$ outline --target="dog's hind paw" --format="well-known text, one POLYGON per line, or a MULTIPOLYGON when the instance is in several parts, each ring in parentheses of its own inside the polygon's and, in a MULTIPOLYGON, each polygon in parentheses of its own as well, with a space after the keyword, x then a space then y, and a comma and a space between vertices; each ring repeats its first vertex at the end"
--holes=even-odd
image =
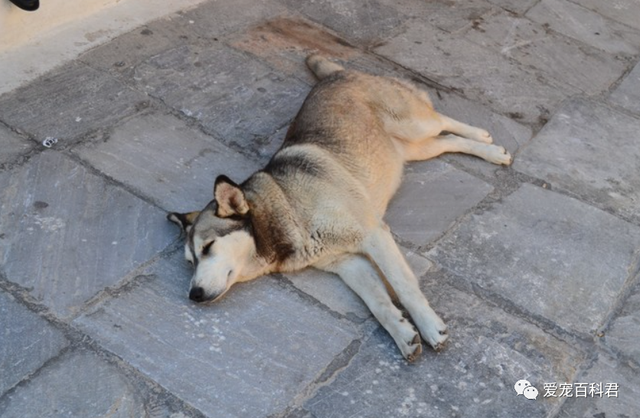
POLYGON ((504 147, 500 146, 492 146, 491 150, 491 154, 488 159, 492 163, 500 165, 507 165, 505 166, 511 165, 512 161, 512 156, 504 147))
POLYGON ((490 133, 487 131, 483 129, 479 129, 479 131, 477 135, 473 138, 480 142, 488 144, 492 144, 493 143, 493 139, 490 133))

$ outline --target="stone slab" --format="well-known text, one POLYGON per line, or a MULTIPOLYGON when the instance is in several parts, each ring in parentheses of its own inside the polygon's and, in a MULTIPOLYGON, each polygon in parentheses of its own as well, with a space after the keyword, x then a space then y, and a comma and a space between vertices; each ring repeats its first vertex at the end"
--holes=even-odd
POLYGON ((610 100, 614 103, 619 105, 637 114, 640 114, 640 64, 637 64, 631 72, 627 75, 619 86, 614 90, 610 96, 610 100))
MULTIPOLYGON (((0 125, 0 169, 4 167, 5 165, 18 162, 21 156, 32 150, 34 144, 17 136, 16 134, 1 124, 0 125)), ((1 114, 0 118, 2 118, 1 114)))
POLYGON ((343 371, 329 384, 322 387, 303 405, 315 418, 336 417, 482 417, 509 418, 517 416, 538 417, 548 416, 559 404, 557 399, 531 401, 515 394, 514 385, 518 380, 527 379, 541 390, 543 381, 572 379, 583 356, 573 348, 526 322, 511 316, 498 308, 486 304, 477 298, 456 290, 445 284, 440 283, 427 287, 426 292, 430 302, 448 324, 451 336, 445 349, 438 354, 426 348, 417 362, 410 364, 403 360, 392 340, 384 330, 380 329, 362 343, 358 352, 343 371))
POLYGON ((132 384, 114 367, 109 365, 95 355, 87 352, 74 352, 45 367, 38 376, 0 400, 0 414, 4 418, 24 418, 52 416, 91 417, 139 417, 146 416, 142 400, 132 384))
POLYGON ((258 166, 261 168, 265 166, 279 149, 283 143, 287 132, 290 126, 285 126, 277 131, 266 140, 260 140, 257 146, 258 166))
POLYGON ((107 72, 124 81, 129 81, 136 66, 151 57, 167 50, 186 43, 190 41, 187 36, 177 36, 162 29, 174 23, 168 19, 162 19, 154 24, 141 27, 120 36, 98 47, 91 49, 77 59, 94 68, 107 72))
POLYGON ((595 95, 607 90, 626 70, 626 64, 607 53, 574 41, 556 33, 530 20, 505 13, 499 13, 486 18, 471 28, 465 36, 468 40, 482 45, 506 57, 516 60, 524 66, 533 69, 538 73, 554 80, 559 84, 572 86, 589 95, 595 95))
POLYGON ((123 276, 167 246, 175 237, 175 232, 166 220, 163 212, 123 190, 115 187, 72 160, 55 151, 47 151, 30 159, 27 164, 15 170, 0 173, 0 256, 7 279, 28 289, 30 294, 63 318, 73 315, 85 301, 104 288, 116 284, 123 276))
POLYGON ((148 98, 143 94, 135 91, 124 85, 107 74, 77 62, 73 62, 51 72, 32 83, 0 97, 0 119, 13 128, 27 132, 40 142, 49 137, 59 138, 59 146, 76 139, 90 131, 110 126, 125 117, 134 114, 140 109, 148 106, 148 98))
POLYGON ((640 182, 640 149, 637 145, 637 133, 640 128, 640 120, 621 113, 601 104, 579 99, 565 103, 560 110, 544 128, 518 155, 513 166, 516 170, 547 181, 555 188, 563 190, 606 210, 640 222, 640 190, 638 186, 640 182))
POLYGON ((187 299, 191 273, 181 251, 149 267, 139 286, 98 306, 92 311, 73 322, 111 351, 180 398, 210 417, 263 417, 284 410, 297 395, 324 371, 325 367, 359 335, 356 326, 349 321, 338 319, 286 287, 273 278, 263 278, 253 282, 237 285, 220 301, 212 305, 197 305, 187 299))
POLYGON ((565 97, 575 93, 575 89, 558 85, 542 74, 532 74, 515 61, 507 58, 496 52, 487 49, 466 39, 455 37, 428 24, 413 25, 405 32, 388 41, 386 45, 376 48, 376 52, 391 59, 444 85, 462 91, 466 98, 484 103, 494 110, 504 114, 519 114, 523 122, 541 125, 545 123, 550 112, 557 107, 565 97))
POLYGON ((640 229, 613 216, 571 198, 526 184, 498 204, 485 212, 471 215, 429 252, 427 256, 449 271, 483 289, 511 302, 524 312, 547 319, 563 329, 583 334, 593 334, 603 322, 615 303, 629 273, 627 269, 636 261, 636 252, 640 244, 640 229))
POLYGON ((637 17, 640 16, 640 3, 635 0, 619 0, 608 2, 604 2, 597 0, 575 0, 574 2, 592 10, 604 16, 625 24, 634 28, 640 29, 640 21, 637 17))
POLYGON ((371 316, 369 309, 355 293, 349 289, 347 285, 336 275, 312 268, 293 273, 287 273, 286 276, 296 288, 311 296, 332 310, 346 316, 352 315, 359 319, 365 319, 371 316))
POLYGON ((637 55, 640 51, 640 31, 606 18, 601 15, 572 2, 567 0, 542 0, 526 13, 526 17, 540 24, 557 32, 612 54, 618 54, 637 55))
POLYGON ((621 311, 614 319, 606 331, 604 339, 607 345, 611 347, 640 364, 640 346, 637 341, 640 341, 640 284, 636 284, 634 290, 628 299, 625 300, 621 311))
POLYGON ((476 205, 488 194, 493 190, 492 186, 476 178, 441 161, 433 160, 432 161, 415 163, 408 165, 400 188, 390 204, 385 218, 394 233, 403 241, 409 242, 415 246, 423 246, 439 238, 451 227, 456 220, 476 205))
POLYGON ((220 37, 230 33, 240 31, 261 22, 283 14, 287 14, 287 8, 280 4, 278 0, 238 0, 231 2, 220 0, 214 0, 201 3, 198 7, 192 9, 179 12, 164 19, 157 20, 149 25, 150 30, 159 31, 173 37, 187 37, 191 40, 217 41, 220 37))
POLYGON ((602 395, 576 397, 575 395, 568 399, 557 416, 561 418, 589 417, 598 418, 614 417, 629 418, 636 416, 640 407, 640 372, 636 366, 608 357, 604 354, 600 354, 597 362, 573 382, 575 388, 575 383, 602 384, 603 390, 602 395), (619 386, 616 395, 615 391, 615 383, 619 386), (607 388, 607 384, 613 384, 607 388))
POLYGON ((172 48, 191 43, 200 43, 215 42, 227 33, 252 25, 257 22, 286 12, 286 8, 274 0, 237 0, 233 2, 215 0, 200 3, 197 7, 177 12, 156 20, 122 35, 83 54, 79 59, 94 68, 106 71, 123 80, 130 79, 136 66, 151 57, 172 48))
POLYGON ((213 198, 213 184, 216 177, 221 174, 225 174, 239 183, 259 168, 255 162, 228 148, 215 139, 169 114, 153 113, 138 116, 130 119, 120 126, 113 129, 108 140, 90 143, 83 143, 72 151, 109 176, 136 189, 141 194, 147 196, 169 211, 190 211, 202 208, 213 198))
POLYGON ((506 10, 518 14, 523 14, 533 6, 535 5, 538 0, 487 0, 494 4, 501 7, 506 10))
POLYGON ((300 2, 296 0, 280 0, 291 9, 341 34, 349 41, 359 45, 368 46, 376 43, 392 34, 408 17, 401 8, 390 5, 384 0, 368 0, 365 5, 356 0, 318 0, 311 2, 300 2))
POLYGON ((26 308, 13 298, 10 294, 0 291, 0 396, 9 389, 42 366, 45 362, 54 357, 69 344, 61 332, 51 326, 48 322, 26 308))
MULTIPOLYGON (((369 318, 371 314, 368 308, 356 294, 336 275, 312 268, 294 273, 287 273, 286 276, 292 283, 296 287, 305 293, 311 296, 332 310, 346 316, 354 315, 358 318, 363 319, 369 318)), ((417 277, 422 277, 431 268, 432 263, 421 255, 413 251, 400 247, 407 260, 417 277)))
POLYGON ((458 1, 436 0, 432 1, 412 0, 383 0, 385 4, 396 7, 404 13, 413 19, 405 24, 405 26, 411 25, 421 22, 427 22, 432 25, 447 32, 454 33, 474 24, 474 22, 480 20, 484 17, 499 10, 499 9, 486 0, 470 0, 458 1))
POLYGON ((223 46, 204 47, 189 45, 173 49, 149 59, 137 67, 134 76, 138 86, 152 96, 159 98, 167 105, 199 121, 207 132, 213 133, 229 144, 254 149, 255 140, 268 137, 295 116, 309 89, 304 83, 276 72, 258 61, 223 46))

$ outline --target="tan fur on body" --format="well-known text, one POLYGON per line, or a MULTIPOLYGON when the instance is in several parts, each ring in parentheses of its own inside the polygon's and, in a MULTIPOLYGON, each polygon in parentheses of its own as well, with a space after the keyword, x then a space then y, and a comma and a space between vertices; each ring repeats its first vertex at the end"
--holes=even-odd
POLYGON ((346 70, 322 57, 313 54, 306 62, 320 81, 310 93, 287 133, 284 143, 266 167, 238 186, 223 175, 216 180, 213 200, 199 215, 170 213, 169 218, 188 232, 184 255, 197 266, 189 298, 199 302, 219 299, 234 282, 250 280, 272 272, 293 271, 312 266, 338 274, 363 300, 395 340, 406 359, 413 360, 421 351, 420 336, 392 303, 384 284, 386 279, 410 314, 422 337, 437 350, 447 339, 446 326, 429 305, 383 219, 388 203, 399 187, 405 162, 432 158, 446 152, 461 152, 475 155, 497 164, 510 164, 512 157, 501 147, 491 145, 492 139, 488 132, 456 121, 436 112, 426 93, 405 82, 346 70))

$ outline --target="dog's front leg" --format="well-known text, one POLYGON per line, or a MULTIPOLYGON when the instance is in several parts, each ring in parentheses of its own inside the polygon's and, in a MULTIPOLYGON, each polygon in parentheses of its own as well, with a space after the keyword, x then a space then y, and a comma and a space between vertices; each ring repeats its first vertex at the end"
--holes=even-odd
POLYGON ((401 311, 394 305, 378 272, 366 257, 359 255, 344 255, 338 259, 316 267, 336 274, 362 299, 374 316, 389 333, 392 337, 401 351, 404 358, 411 362, 415 360, 422 352, 422 348, 419 334, 407 319, 403 317, 401 311))
POLYGON ((419 330, 422 337, 437 351, 441 349, 448 337, 446 325, 430 306, 426 298, 420 290, 418 280, 404 258, 387 227, 381 226, 371 232, 362 243, 363 251, 378 267, 398 296, 400 301, 408 311, 419 330))

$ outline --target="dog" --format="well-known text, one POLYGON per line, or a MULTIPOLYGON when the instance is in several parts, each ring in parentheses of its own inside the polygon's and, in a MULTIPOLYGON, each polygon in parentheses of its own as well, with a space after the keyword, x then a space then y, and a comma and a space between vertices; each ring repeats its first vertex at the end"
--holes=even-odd
POLYGON ((485 130, 459 122, 436 112, 426 92, 404 81, 348 70, 320 55, 310 55, 305 62, 319 80, 309 94, 287 132, 284 142, 265 168, 253 174, 240 185, 221 174, 215 181, 212 201, 201 211, 168 214, 168 219, 179 225, 186 234, 185 257, 195 268, 188 297, 195 302, 218 301, 234 283, 249 281, 270 273, 293 272, 310 266, 336 274, 360 297, 394 340, 406 360, 414 361, 422 352, 421 336, 434 350, 440 350, 448 337, 446 325, 431 307, 383 219, 388 203, 400 185, 405 162, 429 159, 450 152, 471 154, 496 164, 509 165, 512 157, 503 147, 492 145, 492 136, 485 130), (391 287, 415 324, 417 331, 394 304, 386 285, 391 287))

